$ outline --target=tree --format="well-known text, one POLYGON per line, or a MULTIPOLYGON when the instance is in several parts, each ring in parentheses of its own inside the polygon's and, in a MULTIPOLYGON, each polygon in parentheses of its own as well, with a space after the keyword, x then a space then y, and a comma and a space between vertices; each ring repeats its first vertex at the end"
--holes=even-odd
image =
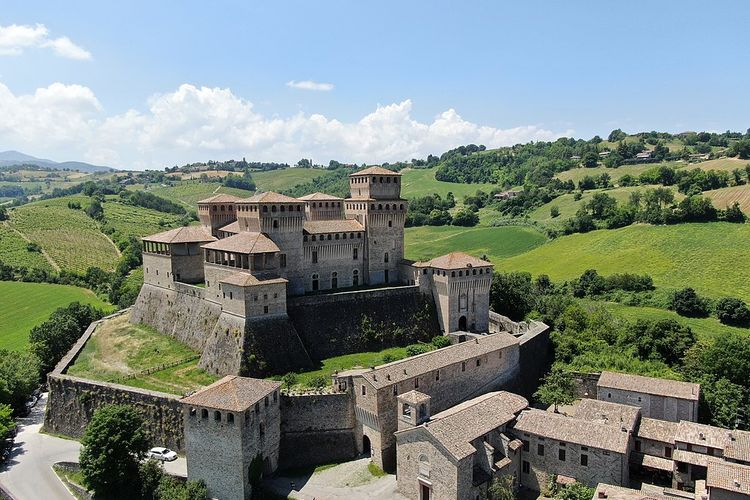
POLYGON ((716 304, 716 314, 721 323, 740 326, 746 326, 750 321, 750 310, 742 300, 737 298, 726 297, 719 300, 716 304))
POLYGON ((605 279, 597 273, 597 271, 593 269, 589 269, 582 274, 580 278, 573 280, 572 285, 572 289, 574 297, 581 297, 598 295, 604 292, 606 287, 605 279))
POLYGON ((139 471, 139 476, 141 484, 141 496, 143 500, 158 500, 158 493, 157 491, 160 483, 165 474, 162 464, 153 459, 150 459, 141 464, 139 471))
POLYGON ((742 211, 738 202, 734 202, 732 206, 727 207, 723 214, 719 217, 727 222, 740 223, 744 223, 747 218, 742 211))
POLYGON ((555 495, 554 498, 558 500, 590 500, 594 495, 595 489, 578 482, 577 482, 570 485, 560 488, 555 495))
POLYGON ((550 209, 550 215, 552 218, 556 218, 560 215, 560 211, 558 207, 556 206, 552 206, 550 209))
POLYGON ((627 339, 624 346, 635 345, 640 358, 645 360, 652 359, 660 360, 671 366, 680 365, 687 350, 695 344, 696 340, 695 334, 688 326, 684 325, 673 319, 664 319, 653 321, 639 319, 631 327, 625 330, 624 338, 627 339))
POLYGON ((157 490, 158 500, 207 500, 209 497, 207 487, 203 481, 188 481, 184 483, 173 477, 166 475, 161 479, 157 490))
POLYGON ((682 316, 693 317, 704 317, 708 315, 708 305, 706 300, 698 296, 694 289, 689 287, 675 292, 672 297, 670 308, 682 316))
POLYGON ((39 385, 39 362, 34 354, 27 352, 13 352, 5 350, 0 350, 0 402, 11 406, 17 413, 23 411, 26 402, 34 391, 39 385))
POLYGON ((595 193, 592 197, 590 201, 586 204, 586 208, 591 212, 591 216, 595 219, 601 220, 607 218, 614 211, 617 206, 617 202, 616 199, 604 193, 595 193))
POLYGON ((720 378, 714 382, 708 377, 698 379, 701 385, 702 405, 701 409, 703 414, 701 421, 708 421, 713 425, 725 428, 746 428, 748 423, 748 392, 747 388, 731 382, 725 378, 720 378))
POLYGON ((508 474, 498 478, 494 478, 489 486, 484 498, 487 500, 514 500, 517 498, 513 475, 508 474))
POLYGON ((286 388, 288 391, 292 387, 297 384, 298 380, 298 378, 297 374, 293 372, 289 372, 282 377, 282 380, 283 384, 286 388))
POLYGON ((130 405, 108 405, 102 407, 95 412, 84 433, 81 443, 80 462, 82 474, 87 487, 95 491, 98 497, 107 498, 128 498, 132 496, 132 486, 140 483, 139 468, 141 460, 145 457, 149 444, 148 435, 144 427, 143 417, 130 405))
POLYGON ((595 168, 598 164, 599 157, 597 153, 593 151, 589 151, 582 156, 581 161, 583 166, 587 168, 595 168))
POLYGON ((95 220, 102 220, 104 217, 104 213, 103 208, 99 200, 94 199, 85 210, 86 215, 90 217, 95 220))
POLYGON ((558 405, 564 405, 572 403, 575 399, 576 395, 576 387, 575 382, 571 374, 558 367, 554 367, 544 378, 534 397, 546 405, 554 405, 554 411, 558 412, 558 405))
POLYGON ((474 211, 464 208, 460 210, 453 216, 452 225, 457 226, 463 226, 467 227, 474 226, 479 223, 479 216, 474 211))
POLYGON ((10 405, 2 403, 4 404, 0 404, 0 441, 3 441, 10 436, 12 432, 16 427, 15 421, 13 419, 13 409, 10 405))
POLYGON ((622 131, 620 128, 611 131, 608 137, 608 142, 617 142, 622 140, 626 138, 627 134, 622 131))
POLYGON ((0 221, 4 221, 8 219, 8 213, 6 207, 2 206, 0 206, 0 221))
POLYGON ((498 273, 494 275, 492 282, 490 293, 490 302, 493 310, 498 313, 506 316, 515 321, 521 320, 534 308, 534 288, 532 283, 531 274, 520 272, 513 272, 509 273, 498 273))

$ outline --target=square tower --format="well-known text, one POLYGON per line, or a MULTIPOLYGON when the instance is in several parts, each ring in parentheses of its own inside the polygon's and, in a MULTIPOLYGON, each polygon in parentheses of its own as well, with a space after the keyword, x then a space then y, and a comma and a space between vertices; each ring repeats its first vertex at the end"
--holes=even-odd
POLYGON ((219 194, 209 198, 198 201, 198 214, 201 225, 209 231, 214 236, 218 236, 219 229, 237 220, 236 208, 235 204, 240 198, 227 194, 219 194))
POLYGON ((175 282, 180 282, 192 284, 204 282, 204 271, 201 245, 216 241, 207 228, 196 226, 185 226, 142 238, 144 283, 174 290, 175 282))
POLYGON ((228 376, 203 389, 182 399, 188 480, 204 480, 212 498, 231 499, 251 499, 253 486, 258 484, 262 476, 274 472, 278 464, 280 440, 280 413, 279 388, 282 383, 236 376, 228 376))
POLYGON ((374 285, 390 283, 399 284, 403 281, 400 275, 400 264, 404 255, 404 228, 409 202, 400 198, 401 174, 381 167, 372 167, 349 175, 351 198, 345 201, 346 216, 357 220, 364 226, 366 233, 366 242, 363 259, 366 283, 374 285))

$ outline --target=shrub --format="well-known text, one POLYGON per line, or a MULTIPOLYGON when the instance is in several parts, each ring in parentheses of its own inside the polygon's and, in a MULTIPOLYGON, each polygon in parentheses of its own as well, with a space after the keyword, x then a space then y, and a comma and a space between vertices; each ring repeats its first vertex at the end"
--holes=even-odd
POLYGON ((437 348, 443 348, 452 345, 451 339, 447 336, 440 335, 433 338, 432 337, 431 344, 437 348))
POLYGON ((550 215, 552 218, 556 218, 560 215, 560 211, 558 207, 556 206, 552 206, 550 209, 550 215))
POLYGON ((453 218, 451 223, 455 226, 462 226, 467 227, 474 226, 479 223, 479 217, 476 213, 469 209, 464 208, 458 211, 453 218))
POLYGON ((704 317, 708 315, 708 304, 706 300, 698 296, 694 289, 688 287, 675 292, 671 300, 670 308, 682 316, 693 317, 704 317))
POLYGON ((490 293, 490 303, 493 311, 506 316, 515 321, 521 320, 534 308, 534 286, 529 273, 515 272, 509 273, 497 273, 493 277, 490 293))
POLYGON ((744 326, 748 325, 750 322, 750 310, 742 300, 737 298, 726 297, 719 300, 716 304, 716 313, 717 317, 721 323, 733 325, 744 326))
POLYGON ((294 372, 290 372, 286 374, 282 377, 282 379, 283 385, 288 389, 297 384, 298 378, 297 374, 293 373, 294 372))
POLYGON ((313 377, 307 381, 306 385, 312 388, 321 389, 327 386, 328 382, 326 378, 322 374, 317 376, 313 377))
POLYGON ((418 344, 412 344, 406 347, 406 353, 409 357, 428 352, 434 349, 433 345, 420 343, 418 344))

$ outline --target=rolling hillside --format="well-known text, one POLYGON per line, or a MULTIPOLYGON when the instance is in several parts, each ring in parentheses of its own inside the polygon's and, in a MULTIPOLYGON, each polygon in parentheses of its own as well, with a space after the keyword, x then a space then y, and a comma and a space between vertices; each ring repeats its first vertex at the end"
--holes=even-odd
POLYGON ((406 169, 402 171, 402 197, 407 198, 414 198, 436 193, 445 198, 449 192, 453 193, 456 199, 460 199, 466 195, 473 194, 478 190, 489 192, 498 186, 486 183, 465 184, 439 181, 435 179, 435 169, 406 169))
POLYGON ((725 208, 732 205, 736 202, 739 203, 741 209, 745 214, 750 214, 750 185, 740 185, 703 192, 703 195, 711 199, 715 207, 720 208, 725 208))

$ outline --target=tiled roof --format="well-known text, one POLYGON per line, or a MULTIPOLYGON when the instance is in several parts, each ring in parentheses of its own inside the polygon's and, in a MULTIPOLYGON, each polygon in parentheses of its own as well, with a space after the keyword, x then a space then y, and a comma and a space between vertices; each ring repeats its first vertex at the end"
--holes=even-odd
POLYGON ((528 406, 528 401, 521 396, 503 391, 486 394, 460 404, 433 416, 424 425, 424 429, 428 432, 450 452, 458 460, 474 453, 476 449, 471 445, 471 441, 513 420, 516 414, 528 406))
POLYGON ((223 239, 218 240, 203 246, 203 248, 230 252, 234 252, 246 254, 280 252, 278 246, 270 239, 261 233, 255 232, 239 232, 239 233, 223 239))
POLYGON ((585 398, 579 401, 574 407, 575 417, 581 419, 599 423, 607 424, 619 428, 624 426, 630 431, 634 430, 640 415, 640 408, 633 406, 614 403, 585 398))
POLYGON ((268 191, 269 192, 259 193, 251 197, 239 200, 238 203, 255 203, 259 202, 268 203, 301 203, 301 200, 284 195, 276 192, 268 191))
POLYGON ((182 243, 209 242, 216 241, 216 238, 211 235, 209 231, 201 226, 185 226, 149 236, 143 237, 142 240, 152 242, 173 244, 182 243))
POLYGON ((469 267, 485 267, 493 265, 489 262, 462 252, 453 252, 448 254, 438 257, 426 262, 420 262, 415 265, 422 267, 430 267, 442 269, 461 269, 469 267))
POLYGON ((661 495, 649 493, 639 490, 632 489, 625 487, 612 485, 604 483, 599 483, 593 496, 594 499, 600 498, 604 498, 608 500, 659 500, 676 499, 672 496, 661 495))
POLYGON ((672 456, 675 462, 681 462, 699 466, 706 467, 711 458, 711 456, 700 453, 685 450, 675 449, 672 456))
POLYGON ((310 194, 297 198, 300 200, 307 201, 341 201, 344 199, 339 197, 319 192, 314 193, 310 194))
POLYGON ((727 462, 713 459, 709 463, 707 473, 706 486, 709 488, 715 488, 745 495, 750 495, 750 466, 727 462))
POLYGON ((674 440, 695 445, 723 449, 725 457, 743 461, 750 461, 750 431, 731 430, 693 422, 685 421, 680 421, 674 440))
POLYGON ((732 430, 730 432, 731 436, 724 450, 724 456, 729 459, 740 460, 744 462, 750 462, 750 432, 746 431, 732 430))
POLYGON ((674 444, 674 439, 679 429, 680 423, 643 417, 641 420, 639 428, 637 433, 637 437, 665 443, 674 444))
POLYGON ((185 404, 218 409, 222 410, 240 412, 244 411, 280 387, 281 382, 258 379, 229 375, 189 396, 182 398, 181 402, 185 404))
POLYGON ((245 287, 257 285, 272 284, 284 284, 288 282, 286 279, 277 277, 269 278, 258 277, 248 273, 242 272, 238 272, 220 280, 220 282, 241 287, 245 287))
POLYGON ((399 399, 411 404, 416 405, 424 402, 429 400, 430 396, 416 390, 413 390, 400 395, 399 394, 399 399))
POLYGON ((241 199, 236 196, 229 194, 225 194, 221 193, 223 194, 218 194, 202 200, 199 200, 198 203, 232 203, 241 199))
POLYGON ((508 333, 503 332, 484 336, 479 336, 474 339, 383 365, 361 375, 376 388, 382 388, 409 379, 418 375, 422 375, 456 363, 518 344, 518 340, 508 333))
POLYGON ((401 174, 397 172, 378 166, 373 166, 357 172, 350 174, 350 176, 369 175, 395 175, 400 176, 401 174))
POLYGON ((514 426, 517 431, 524 432, 564 442, 568 442, 624 454, 627 450, 629 438, 629 433, 613 429, 611 425, 603 424, 572 417, 568 417, 551 412, 532 409, 521 413, 514 426))
POLYGON ((352 219, 343 219, 339 220, 331 220, 309 221, 305 221, 303 226, 305 231, 309 234, 332 233, 341 232, 357 232, 364 231, 364 227, 356 220, 352 219))
POLYGON ((636 375, 603 371, 596 386, 598 387, 609 388, 643 393, 647 394, 691 400, 699 400, 700 385, 698 384, 665 379, 640 376, 636 375))
POLYGON ((641 452, 631 451, 630 463, 654 469, 666 471, 671 473, 674 469, 674 463, 671 459, 650 455, 641 452))
POLYGON ((219 229, 219 231, 232 233, 236 234, 240 232, 240 228, 238 220, 224 226, 219 229))

